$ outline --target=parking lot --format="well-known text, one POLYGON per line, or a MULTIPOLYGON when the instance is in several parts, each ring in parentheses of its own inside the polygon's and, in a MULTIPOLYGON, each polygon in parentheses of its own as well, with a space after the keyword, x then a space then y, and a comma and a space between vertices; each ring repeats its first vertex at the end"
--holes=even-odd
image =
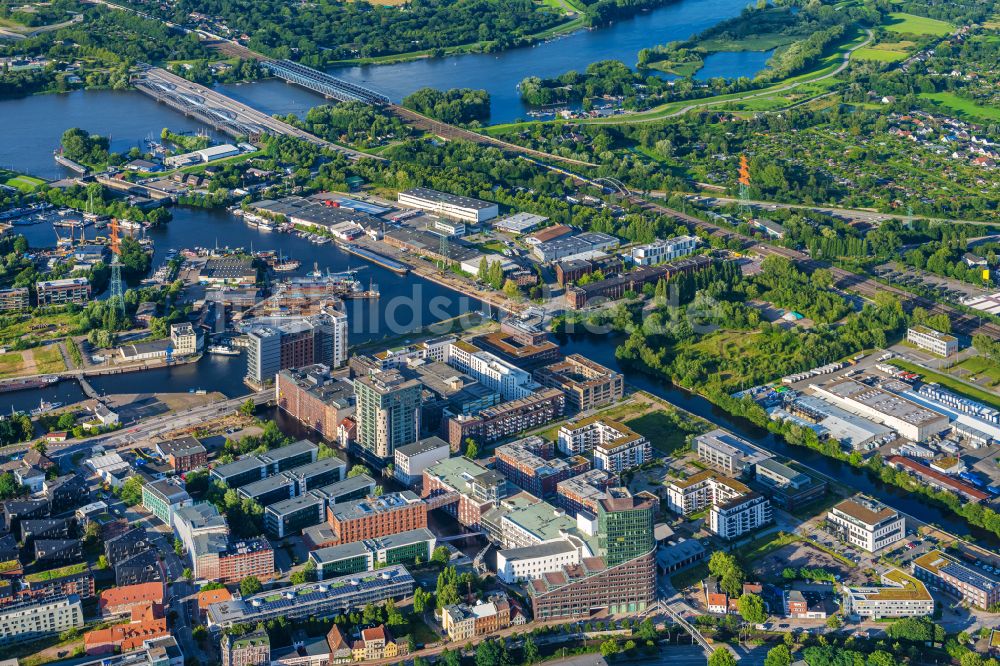
POLYGON ((919 287, 928 288, 936 292, 942 297, 956 302, 960 299, 969 296, 984 295, 987 291, 974 285, 964 283, 960 281, 901 266, 895 262, 890 262, 877 267, 873 271, 877 276, 898 284, 910 287, 919 287))

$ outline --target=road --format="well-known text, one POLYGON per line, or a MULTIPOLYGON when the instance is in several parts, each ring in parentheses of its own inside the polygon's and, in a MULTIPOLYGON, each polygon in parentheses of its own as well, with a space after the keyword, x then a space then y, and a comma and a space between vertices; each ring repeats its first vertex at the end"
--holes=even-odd
POLYGON ((867 36, 865 41, 850 48, 844 53, 842 62, 834 70, 814 78, 808 78, 736 97, 710 98, 689 104, 674 112, 663 114, 658 114, 655 108, 641 114, 612 116, 604 118, 581 121, 590 124, 630 124, 655 122, 684 115, 691 111, 727 103, 737 103, 761 97, 766 97, 790 91, 804 85, 808 85, 835 77, 845 70, 849 65, 853 52, 870 44, 874 38, 874 34, 871 29, 866 29, 867 36))

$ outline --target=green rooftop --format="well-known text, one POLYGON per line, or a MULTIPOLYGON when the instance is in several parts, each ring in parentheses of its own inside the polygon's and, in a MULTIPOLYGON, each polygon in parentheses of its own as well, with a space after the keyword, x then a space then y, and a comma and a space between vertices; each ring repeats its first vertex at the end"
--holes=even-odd
POLYGON ((88 565, 84 563, 68 565, 63 567, 35 573, 25 576, 25 581, 30 583, 35 582, 44 582, 70 576, 81 574, 88 570, 88 565))
POLYGON ((23 567, 19 560, 14 559, 0 562, 0 572, 5 572, 15 570, 23 567))

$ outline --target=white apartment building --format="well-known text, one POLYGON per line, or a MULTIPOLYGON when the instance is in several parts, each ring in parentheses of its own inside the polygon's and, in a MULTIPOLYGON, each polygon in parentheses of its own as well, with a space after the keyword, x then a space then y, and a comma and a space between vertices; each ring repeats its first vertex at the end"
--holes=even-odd
POLYGON ((772 521, 773 515, 770 500, 755 492, 741 482, 721 475, 713 470, 706 470, 685 479, 671 480, 667 486, 667 505, 669 509, 682 515, 690 515, 709 508, 709 528, 723 538, 732 539, 753 531, 772 521))
POLYGON ((755 491, 750 493, 722 503, 716 503, 711 506, 709 514, 709 525, 711 530, 720 537, 726 539, 734 539, 753 532, 772 521, 773 515, 770 500, 755 491))
POLYGON ((670 239, 659 239, 651 243, 632 248, 631 255, 633 262, 638 266, 649 266, 671 261, 691 253, 697 248, 699 238, 692 236, 681 236, 670 239))
POLYGON ((531 546, 500 550, 497 554, 497 576, 506 583, 511 584, 538 578, 548 573, 562 570, 564 567, 579 564, 582 558, 582 546, 574 544, 573 538, 564 538, 531 546))
POLYGON ((84 626, 82 603, 77 594, 40 601, 32 600, 7 605, 0 609, 0 644, 7 643, 24 642, 47 636, 56 635, 64 631, 84 626))
POLYGON ((424 470, 448 458, 451 453, 450 444, 439 437, 433 436, 405 446, 399 447, 394 450, 394 463, 393 474, 396 479, 407 485, 412 485, 420 481, 424 470))
POLYGON ((558 448, 568 455, 580 455, 593 451, 595 468, 612 473, 616 473, 639 466, 652 458, 652 447, 646 438, 618 422, 594 417, 563 425, 558 432, 558 448))
POLYGON ((500 394, 503 400, 516 400, 529 396, 542 387, 532 377, 530 373, 507 362, 492 354, 464 341, 459 340, 449 344, 447 363, 471 376, 488 388, 500 394))
POLYGON ((856 499, 844 500, 830 509, 825 520, 831 530, 846 542, 874 553, 905 538, 905 518, 894 510, 870 498, 860 497, 856 499))
POLYGON ((884 618, 923 616, 932 616, 935 610, 935 602, 924 583, 898 569, 893 569, 881 575, 882 586, 872 586, 844 587, 844 601, 843 606, 845 615, 860 619, 878 620, 884 618))
POLYGON ((728 476, 735 477, 743 475, 746 469, 754 467, 758 462, 771 458, 771 454, 755 446, 749 442, 723 429, 716 429, 693 438, 699 459, 728 476))
POLYGON ((497 204, 472 198, 455 195, 421 187, 399 192, 397 200, 400 204, 478 224, 497 217, 498 213, 498 208, 497 204))
POLYGON ((943 333, 921 325, 908 328, 907 333, 907 341, 922 349, 926 350, 943 357, 948 357, 957 352, 959 348, 958 340, 955 336, 943 333))

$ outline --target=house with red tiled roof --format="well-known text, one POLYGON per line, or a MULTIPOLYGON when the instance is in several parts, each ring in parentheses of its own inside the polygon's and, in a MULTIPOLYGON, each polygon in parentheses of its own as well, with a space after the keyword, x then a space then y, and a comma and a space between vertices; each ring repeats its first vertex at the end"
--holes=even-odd
POLYGON ((151 603, 162 604, 164 599, 164 586, 162 582, 151 582, 112 588, 103 591, 100 595, 98 604, 99 614, 103 616, 110 616, 128 614, 132 612, 133 607, 146 605, 151 603))
POLYGON ((170 635, 166 619, 154 619, 137 623, 117 625, 104 629, 95 630, 84 634, 84 643, 86 655, 112 654, 119 646, 121 652, 126 652, 142 647, 143 643, 148 640, 170 635))

